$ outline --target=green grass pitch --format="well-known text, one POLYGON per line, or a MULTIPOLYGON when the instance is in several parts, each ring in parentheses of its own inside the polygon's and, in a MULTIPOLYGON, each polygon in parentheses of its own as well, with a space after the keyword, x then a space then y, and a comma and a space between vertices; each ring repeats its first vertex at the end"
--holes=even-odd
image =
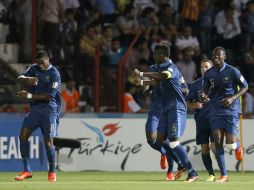
MULTIPOLYGON (((47 172, 33 172, 33 178, 20 182, 13 181, 17 173, 10 172, 0 172, 0 190, 48 190, 121 190, 209 190, 254 190, 254 172, 248 172, 243 173, 229 172, 229 182, 225 183, 205 182, 207 175, 205 172, 199 172, 199 181, 192 183, 184 183, 182 180, 186 178, 186 173, 180 181, 169 182, 165 181, 165 172, 57 172, 57 182, 53 183, 49 183, 47 180, 47 172)), ((218 172, 216 172, 217 176, 218 172)))

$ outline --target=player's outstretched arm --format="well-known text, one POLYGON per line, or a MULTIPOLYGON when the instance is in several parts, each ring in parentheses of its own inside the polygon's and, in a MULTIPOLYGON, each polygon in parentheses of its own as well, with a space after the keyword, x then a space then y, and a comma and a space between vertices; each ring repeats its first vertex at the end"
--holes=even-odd
POLYGON ((28 86, 36 86, 38 83, 38 79, 35 77, 27 77, 23 75, 22 75, 18 77, 17 76, 17 80, 21 85, 28 86))
POLYGON ((162 80, 170 78, 171 76, 169 78, 169 73, 163 71, 162 73, 158 72, 140 72, 137 68, 136 70, 135 68, 134 73, 137 77, 147 77, 151 79, 158 80, 162 80))
POLYGON ((32 94, 24 90, 20 91, 19 91, 17 95, 18 96, 22 98, 33 100, 47 101, 51 101, 49 100, 52 98, 48 93, 36 94, 32 94))

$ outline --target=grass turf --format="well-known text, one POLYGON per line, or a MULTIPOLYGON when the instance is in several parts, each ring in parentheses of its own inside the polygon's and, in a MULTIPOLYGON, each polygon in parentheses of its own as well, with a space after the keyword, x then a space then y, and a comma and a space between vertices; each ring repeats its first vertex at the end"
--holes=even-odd
POLYGON ((192 183, 184 183, 182 180, 186 178, 186 174, 178 181, 169 182, 165 181, 165 173, 155 172, 57 172, 57 182, 53 183, 49 183, 47 180, 47 172, 33 172, 33 178, 20 182, 14 181, 14 178, 17 173, 7 172, 0 172, 0 190, 30 190, 28 189, 37 190, 41 189, 60 190, 64 189, 67 190, 112 190, 209 190, 207 189, 216 190, 254 190, 254 173, 252 172, 239 173, 233 172, 229 172, 229 183, 204 182, 208 175, 204 172, 199 172, 199 181, 192 183))

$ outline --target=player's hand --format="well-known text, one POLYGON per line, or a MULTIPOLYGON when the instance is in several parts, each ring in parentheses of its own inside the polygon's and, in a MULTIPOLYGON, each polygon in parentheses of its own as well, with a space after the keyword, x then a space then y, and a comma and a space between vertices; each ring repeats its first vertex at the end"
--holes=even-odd
POLYGON ((28 92, 24 90, 20 91, 19 91, 17 95, 18 96, 22 98, 27 98, 27 96, 28 92))
POLYGON ((34 86, 38 85, 38 78, 34 77, 26 77, 27 83, 29 86, 34 86))
POLYGON ((203 108, 203 104, 199 102, 188 102, 188 107, 193 110, 195 110, 203 108))
POLYGON ((140 71, 137 69, 136 68, 133 72, 135 77, 140 77, 140 71))
POLYGON ((221 104, 226 107, 228 107, 233 103, 234 99, 230 97, 226 98, 224 98, 221 100, 221 104))
POLYGON ((208 96, 207 95, 203 93, 201 99, 203 103, 206 103, 210 100, 208 96))
POLYGON ((133 83, 138 86, 141 86, 141 79, 136 77, 135 76, 133 83))

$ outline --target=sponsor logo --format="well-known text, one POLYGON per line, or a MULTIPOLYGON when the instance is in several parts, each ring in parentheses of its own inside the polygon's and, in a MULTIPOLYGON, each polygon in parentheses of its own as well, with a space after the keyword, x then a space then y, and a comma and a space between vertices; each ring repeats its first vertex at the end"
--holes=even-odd
MULTIPOLYGON (((103 156, 108 156, 106 155, 115 156, 123 156, 123 158, 120 164, 121 170, 125 171, 125 167, 127 162, 131 155, 134 155, 140 152, 142 148, 142 143, 135 143, 131 145, 126 144, 120 140, 117 140, 117 143, 109 138, 117 134, 121 128, 118 123, 111 123, 107 124, 102 127, 100 127, 94 126, 86 122, 82 121, 81 121, 84 127, 88 129, 93 133, 94 133, 94 137, 92 139, 89 135, 89 137, 79 138, 78 139, 81 143, 81 145, 78 151, 78 154, 83 154, 87 156, 92 156, 95 154, 100 154, 103 156)), ((69 153, 69 157, 71 157, 74 150, 72 149, 69 153)))

